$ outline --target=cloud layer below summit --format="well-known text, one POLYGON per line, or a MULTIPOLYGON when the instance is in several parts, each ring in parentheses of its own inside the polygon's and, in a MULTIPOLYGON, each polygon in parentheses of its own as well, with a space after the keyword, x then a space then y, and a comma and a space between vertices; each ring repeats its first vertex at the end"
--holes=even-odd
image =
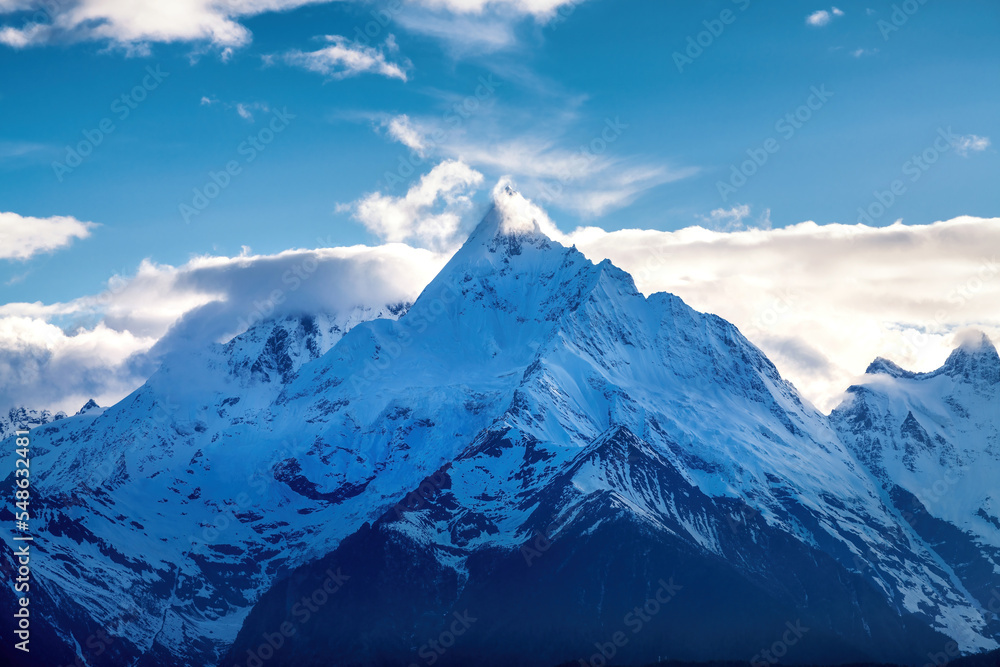
MULTIPOLYGON (((989 249, 1000 248, 1000 220, 966 217, 925 225, 893 225, 883 228, 806 222, 784 228, 714 231, 696 226, 673 232, 582 228, 562 234, 540 207, 526 203, 521 215, 530 215, 558 242, 575 245, 595 262, 607 258, 633 275, 641 292, 674 292, 698 310, 713 312, 733 322, 776 363, 780 371, 820 408, 828 411, 875 356, 885 356, 912 370, 931 370, 942 363, 960 333, 974 326, 1000 342, 1000 261, 989 249)), ((18 405, 74 410, 92 395, 104 404, 119 399, 143 381, 163 353, 230 338, 258 320, 276 315, 336 311, 359 305, 379 306, 413 299, 445 263, 478 214, 467 193, 483 177, 456 162, 401 198, 366 198, 353 205, 356 216, 389 243, 379 246, 286 251, 276 255, 204 256, 177 267, 144 262, 133 276, 114 276, 105 292, 64 303, 12 303, 0 307, 0 367, 7 379, 0 407, 18 405), (397 241, 428 244, 432 250, 416 248, 397 241)))

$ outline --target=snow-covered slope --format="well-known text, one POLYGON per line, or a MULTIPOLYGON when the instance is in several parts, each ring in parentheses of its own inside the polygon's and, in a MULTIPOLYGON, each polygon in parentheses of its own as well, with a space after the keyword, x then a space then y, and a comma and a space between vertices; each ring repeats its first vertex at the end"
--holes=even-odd
MULTIPOLYGON (((98 656, 85 649, 83 659, 119 664, 141 654, 147 664, 204 664, 231 641, 247 608, 287 561, 294 565, 331 546, 308 537, 321 532, 334 516, 313 513, 332 507, 329 499, 303 496, 290 488, 293 454, 308 449, 294 423, 280 433, 274 429, 281 415, 272 411, 273 402, 301 366, 323 355, 350 329, 372 318, 399 316, 407 306, 391 305, 378 309, 362 307, 347 313, 305 316, 263 322, 225 344, 197 352, 171 356, 144 385, 114 406, 102 409, 91 406, 75 415, 32 431, 33 530, 45 536, 46 558, 35 561, 36 592, 50 603, 39 608, 60 611, 46 619, 66 644, 84 646, 89 635, 101 629, 117 639, 98 656)), ((11 446, 0 457, 9 471, 11 446)))
POLYGON ((849 398, 831 414, 831 420, 851 449, 882 485, 906 521, 952 566, 982 607, 1000 612, 1000 469, 1000 357, 991 341, 981 333, 970 334, 938 370, 928 373, 911 373, 880 357, 870 365, 861 383, 849 389, 849 398))
MULTIPOLYGON (((509 225, 488 217, 405 318, 380 330, 359 329, 297 379, 288 405, 309 420, 331 423, 323 443, 354 443, 337 454, 337 470, 358 470, 346 483, 380 483, 414 467, 430 481, 410 487, 437 496, 431 503, 411 493, 413 512, 392 509, 369 530, 367 526, 322 562, 352 563, 367 572, 366 562, 381 562, 381 569, 355 578, 359 608, 342 600, 322 623, 326 637, 289 644, 280 654, 280 664, 307 664, 333 652, 346 663, 378 660, 385 650, 396 660, 405 660, 405 645, 419 645, 421 632, 435 633, 418 619, 460 610, 467 591, 515 584, 498 575, 504 559, 481 571, 485 554, 516 554, 532 536, 558 534, 579 545, 606 522, 640 554, 671 538, 706 558, 731 563, 747 583, 798 589, 773 599, 777 607, 802 610, 832 572, 804 565, 825 557, 837 565, 844 580, 863 580, 822 594, 850 601, 857 585, 876 592, 885 608, 876 612, 855 601, 842 619, 827 619, 825 630, 861 657, 888 659, 942 640, 910 637, 913 627, 885 630, 891 618, 904 618, 954 637, 965 651, 996 647, 986 616, 950 568, 893 509, 885 493, 843 445, 823 414, 804 404, 763 355, 724 320, 695 312, 670 294, 639 295, 629 276, 607 262, 594 266, 573 249, 562 248, 522 221, 509 225), (383 616, 420 598, 423 585, 398 582, 384 589, 378 584, 397 570, 438 582, 446 590, 407 624, 384 633, 365 631, 349 619, 370 609, 383 616), (371 394, 358 397, 351 372, 366 357, 385 361, 371 394), (460 403, 477 390, 490 396, 497 417, 472 435, 469 426, 481 422, 460 403), (781 541, 799 556, 796 570, 769 564, 758 543, 781 541), (753 516, 754 525, 732 540, 730 514, 753 516), (435 476, 429 460, 468 442, 435 476), (416 333, 407 320, 429 313, 436 302, 438 316, 416 333), (295 407, 317 386, 337 397, 295 407), (414 573, 407 563, 414 553, 433 554, 434 560, 414 573), (624 438, 639 445, 612 449, 618 456, 601 456, 609 439, 624 438), (385 437, 399 411, 406 411, 401 437, 385 437), (645 474, 631 474, 632 453, 644 460, 645 474), (864 619, 853 637, 845 618, 864 619), (648 472, 669 467, 668 482, 648 472), (440 297, 449 289, 457 294, 453 304, 440 297), (431 423, 414 431, 412 418, 431 423)), ((309 566, 257 606, 230 658, 234 663, 266 627, 281 620, 282 604, 315 586, 309 566)), ((606 590, 612 584, 602 578, 574 582, 579 591, 606 590)), ((587 609, 597 618, 610 600, 598 595, 587 609)), ((561 625, 546 637, 557 644, 574 631, 561 625)), ((580 654, 533 654, 556 662, 580 654)), ((323 475, 323 460, 309 465, 313 479, 323 475)))

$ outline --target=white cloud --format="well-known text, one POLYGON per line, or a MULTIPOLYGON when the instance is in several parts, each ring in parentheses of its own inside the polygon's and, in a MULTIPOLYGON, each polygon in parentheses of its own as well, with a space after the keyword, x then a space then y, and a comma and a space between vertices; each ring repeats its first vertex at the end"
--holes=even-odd
POLYGON ((980 136, 973 134, 963 135, 958 137, 954 144, 957 154, 965 157, 971 152, 980 152, 986 150, 991 144, 991 140, 987 137, 980 136))
POLYGON ((266 103, 254 102, 252 103, 236 103, 235 108, 238 115, 242 118, 251 122, 254 121, 253 111, 259 111, 265 113, 270 112, 270 107, 266 103))
POLYGON ((464 213, 471 209, 470 196, 483 181, 483 175, 460 161, 448 160, 439 164, 426 174, 401 197, 394 197, 378 193, 372 193, 358 201, 341 209, 351 210, 354 217, 373 233, 384 241, 393 242, 413 241, 437 249, 452 249, 460 241, 457 237, 464 213))
POLYGON ((457 13, 467 13, 476 14, 491 10, 530 15, 541 20, 551 18, 560 7, 576 4, 581 0, 418 0, 418 3, 432 9, 444 9, 457 13))
POLYGON ((567 130, 567 122, 560 122, 549 138, 542 135, 536 118, 534 132, 518 136, 513 124, 515 113, 484 109, 479 105, 475 114, 464 120, 464 125, 456 130, 451 121, 459 117, 415 119, 399 116, 382 123, 386 125, 396 121, 399 125, 398 132, 388 131, 389 135, 408 147, 422 146, 421 155, 432 154, 443 158, 462 161, 478 169, 488 170, 497 175, 508 174, 517 179, 525 193, 548 204, 554 204, 586 216, 599 216, 632 203, 640 194, 653 187, 687 178, 697 173, 697 168, 650 163, 626 156, 615 150, 615 144, 629 128, 620 118, 608 119, 596 129, 592 139, 581 148, 569 149, 562 147, 556 140, 567 130), (516 138, 497 141, 491 138, 500 134, 493 125, 500 116, 508 122, 503 134, 516 138))
MULTIPOLYGON (((220 47, 238 47, 249 43, 252 34, 238 20, 269 12, 284 11, 326 0, 205 0, 173 0, 169 2, 124 0, 80 0, 72 3, 47 3, 48 21, 28 24, 21 28, 7 26, 0 30, 0 41, 15 49, 61 41, 93 41, 106 42, 139 52, 146 50, 149 43, 168 42, 204 42, 220 47)), ((0 14, 17 11, 17 7, 3 6, 0 14)))
POLYGON ((675 168, 665 165, 645 164, 619 156, 608 155, 607 151, 569 150, 556 146, 553 142, 533 137, 522 138, 495 144, 483 144, 470 141, 444 147, 452 156, 464 159, 477 166, 515 175, 526 189, 538 199, 589 216, 599 216, 632 203, 639 194, 655 186, 689 177, 698 171, 694 168, 675 168))
POLYGON ((262 102, 222 102, 217 98, 202 95, 199 105, 204 106, 212 107, 217 105, 221 108, 227 110, 234 110, 242 119, 252 122, 254 121, 254 112, 259 111, 267 114, 271 110, 269 104, 262 102))
POLYGON ((806 20, 807 24, 814 26, 823 26, 829 23, 831 19, 831 16, 829 12, 825 10, 819 10, 809 15, 806 20))
POLYGON ((877 48, 867 49, 863 48, 859 48, 851 52, 851 55, 856 58, 860 58, 864 56, 868 56, 877 54, 880 50, 877 48))
MULTIPOLYGON (((315 51, 307 52, 295 50, 284 53, 280 57, 285 63, 321 74, 331 79, 341 79, 365 73, 373 73, 407 82, 406 70, 410 67, 409 61, 398 64, 387 60, 384 50, 351 42, 346 37, 335 35, 324 36, 329 45, 315 51)), ((386 48, 390 51, 395 50, 391 34, 386 43, 386 48)))
POLYGON ((64 303, 11 303, 0 306, 0 409, 20 405, 73 412, 92 396, 102 405, 114 403, 141 384, 164 355, 229 339, 262 315, 278 316, 311 312, 337 313, 361 305, 381 306, 415 299, 419 292, 442 267, 448 256, 395 244, 378 247, 363 246, 286 251, 276 255, 258 256, 246 253, 236 257, 201 256, 180 267, 143 262, 135 275, 112 277, 105 292, 64 303), (271 300, 276 289, 281 293, 280 303, 271 300))
POLYGON ((421 133, 412 123, 407 115, 403 114, 398 116, 388 118, 382 121, 381 125, 391 138, 408 147, 417 152, 420 156, 424 156, 427 146, 427 142, 421 133))
POLYGON ((608 258, 633 275, 644 294, 664 290, 678 295, 694 308, 718 314, 736 324, 807 397, 825 410, 837 405, 839 397, 876 356, 884 356, 911 370, 926 371, 939 367, 952 348, 954 334, 967 327, 981 328, 1000 344, 1000 255, 1000 219, 961 218, 927 225, 893 225, 881 228, 852 225, 803 223, 780 229, 755 229, 725 233, 694 227, 672 232, 626 230, 610 233, 594 228, 583 228, 565 237, 594 260, 608 258))
POLYGON ((47 218, 29 217, 10 212, 0 212, 0 259, 26 259, 36 254, 55 250, 70 245, 74 239, 87 238, 95 224, 90 222, 82 222, 70 216, 55 216, 47 218))
MULTIPOLYGON (((253 36, 241 21, 264 13, 288 11, 311 4, 327 4, 339 0, 79 0, 61 3, 33 1, 0 3, 0 16, 44 6, 47 19, 17 26, 0 26, 0 43, 17 49, 53 43, 87 41, 105 42, 121 48, 130 55, 149 55, 149 44, 179 42, 201 43, 215 47, 224 61, 229 60, 235 49, 247 45, 253 36)), ((497 49, 515 42, 512 30, 513 23, 527 16, 542 24, 552 20, 560 9, 567 12, 584 0, 409 0, 392 18, 408 28, 456 43, 493 44, 497 49)))
POLYGON ((508 18, 499 20, 491 16, 473 16, 410 10, 400 14, 398 18, 399 23, 411 32, 429 36, 446 43, 455 55, 486 54, 510 48, 518 42, 514 29, 514 21, 508 18))
POLYGON ((815 27, 821 27, 830 23, 834 17, 840 17, 844 16, 844 12, 837 7, 833 7, 829 10, 819 10, 812 13, 807 16, 806 21, 807 24, 815 27))
POLYGON ((410 32, 426 35, 444 42, 456 56, 479 56, 514 47, 519 44, 517 28, 526 18, 531 20, 537 25, 542 26, 568 19, 575 8, 586 0, 414 0, 404 6, 393 18, 410 32))

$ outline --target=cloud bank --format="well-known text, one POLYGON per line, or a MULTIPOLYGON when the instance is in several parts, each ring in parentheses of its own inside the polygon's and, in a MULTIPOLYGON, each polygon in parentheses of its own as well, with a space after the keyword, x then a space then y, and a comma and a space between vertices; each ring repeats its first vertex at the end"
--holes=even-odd
MULTIPOLYGON (((926 371, 940 366, 963 331, 975 327, 1000 342, 1000 218, 961 217, 929 224, 880 226, 805 223, 770 230, 766 212, 756 215, 746 206, 715 210, 701 219, 716 229, 695 226, 671 232, 632 229, 610 232, 589 226, 562 234, 539 206, 531 203, 533 214, 556 241, 575 245, 594 262, 607 258, 633 275, 641 292, 673 292, 698 310, 716 313, 737 325, 814 404, 828 412, 876 356, 886 357, 911 370, 926 371)), ((270 256, 198 257, 179 267, 144 262, 134 275, 113 277, 104 293, 57 304, 15 303, 0 306, 0 370, 8 380, 0 390, 0 405, 75 410, 90 396, 107 405, 140 384, 164 355, 228 339, 263 318, 311 312, 339 312, 359 306, 377 306, 413 300, 445 263, 474 218, 471 196, 483 182, 482 174, 459 160, 440 163, 400 196, 373 193, 344 208, 386 243, 382 246, 291 250, 270 256), (430 249, 418 249, 397 241, 427 245, 430 249)))
POLYGON ((0 373, 5 380, 0 386, 0 408, 22 405, 75 412, 92 396, 102 405, 112 404, 142 384, 163 356, 227 340, 261 319, 313 312, 340 312, 362 305, 384 305, 413 300, 443 265, 447 257, 396 243, 375 247, 363 246, 286 251, 275 255, 208 256, 195 258, 180 267, 143 262, 135 275, 112 277, 105 292, 62 304, 13 303, 0 306, 0 373))
POLYGON ((694 227, 672 232, 625 230, 610 233, 594 228, 579 229, 563 239, 576 245, 592 260, 608 258, 634 276, 639 289, 647 294, 664 290, 678 295, 696 309, 716 313, 737 325, 809 399, 824 411, 836 406, 842 394, 876 356, 886 357, 911 370, 926 371, 939 367, 953 347, 956 334, 969 327, 979 328, 1000 343, 1000 219, 964 217, 925 225, 896 224, 879 228, 856 225, 802 223, 779 229, 748 229, 726 232, 694 227))

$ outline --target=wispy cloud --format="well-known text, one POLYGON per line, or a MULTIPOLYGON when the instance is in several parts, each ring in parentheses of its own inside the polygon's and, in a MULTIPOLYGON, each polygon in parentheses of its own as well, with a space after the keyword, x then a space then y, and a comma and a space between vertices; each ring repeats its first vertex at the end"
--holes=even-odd
POLYGON ((51 148, 43 144, 26 141, 0 141, 0 162, 8 160, 29 159, 40 154, 48 152, 51 148))
POLYGON ((421 156, 426 155, 427 141, 420 131, 411 121, 408 115, 403 114, 381 119, 379 126, 393 139, 416 152, 421 156))
POLYGON ((29 217, 10 212, 0 212, 0 259, 27 259, 37 254, 49 252, 68 246, 76 239, 87 238, 95 224, 90 222, 82 222, 70 216, 56 216, 45 218, 29 217))
POLYGON ((956 153, 964 157, 969 155, 972 152, 980 152, 985 151, 991 144, 989 137, 980 136, 973 134, 963 135, 958 137, 954 144, 956 153))
POLYGON ((381 49, 352 42, 345 37, 336 35, 328 35, 323 38, 329 45, 317 50, 305 52, 297 50, 288 51, 276 57, 287 64, 321 74, 330 79, 341 79, 365 73, 371 73, 407 81, 407 71, 412 65, 406 60, 397 63, 387 60, 386 52, 392 53, 399 51, 391 34, 381 49))
POLYGON ((207 96, 202 96, 198 105, 211 107, 218 106, 224 109, 235 111, 237 115, 245 120, 252 122, 254 121, 254 112, 258 111, 266 113, 270 111, 270 105, 264 102, 221 102, 218 98, 207 96))
POLYGON ((380 121, 380 127, 387 127, 387 135, 414 150, 420 145, 422 154, 433 154, 443 159, 460 160, 480 170, 487 170, 496 176, 511 175, 525 193, 548 204, 553 204, 587 216, 598 216, 630 204, 642 193, 654 187, 687 178, 697 173, 697 168, 650 162, 616 152, 612 147, 628 129, 628 124, 618 118, 608 119, 597 127, 592 141, 573 149, 565 147, 563 138, 569 118, 560 118, 559 128, 552 128, 547 137, 541 133, 547 130, 535 123, 536 129, 519 135, 508 126, 502 134, 515 137, 498 141, 493 123, 501 115, 512 126, 515 115, 504 110, 492 110, 466 122, 467 126, 455 132, 440 118, 416 118, 397 116, 380 121))
POLYGON ((433 9, 446 9, 452 12, 464 14, 480 14, 490 11, 498 11, 520 15, 529 15, 543 21, 550 19, 561 6, 577 4, 582 0, 416 0, 416 3, 433 9))

